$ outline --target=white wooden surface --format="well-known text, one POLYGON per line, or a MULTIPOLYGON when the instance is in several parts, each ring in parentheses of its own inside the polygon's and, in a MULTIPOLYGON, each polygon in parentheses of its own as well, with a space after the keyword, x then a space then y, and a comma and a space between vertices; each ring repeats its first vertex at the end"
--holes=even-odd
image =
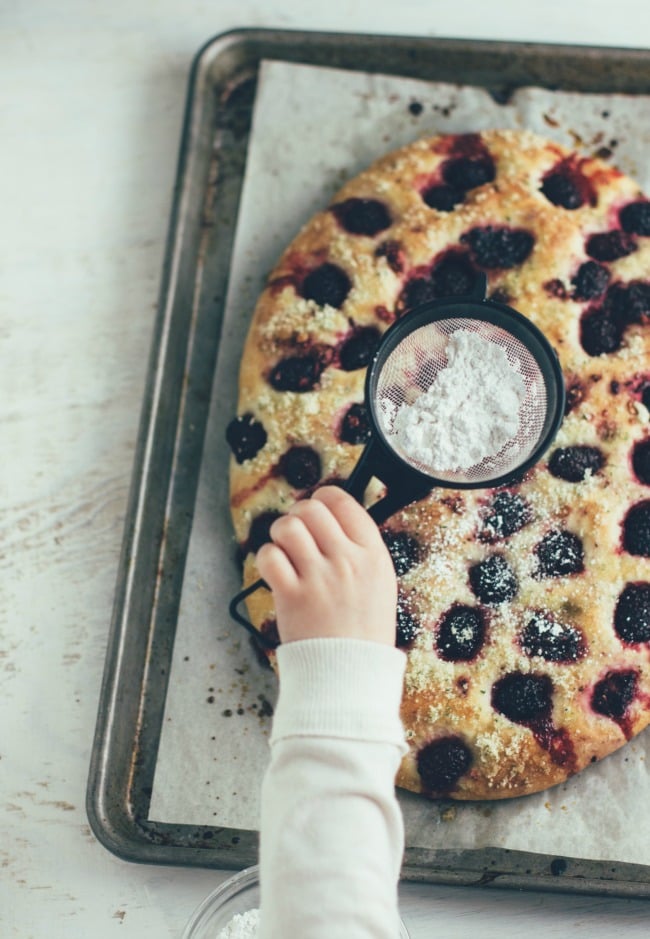
MULTIPOLYGON (((307 0, 115 0, 93 3, 82 0, 0 0, 0 232, 0 415, 0 937, 175 939, 195 906, 227 873, 130 865, 116 859, 94 840, 85 817, 84 792, 170 202, 188 68, 193 55, 206 38, 245 25, 637 46, 650 46, 650 15, 646 0, 547 0, 542 4, 473 0, 447 5, 431 0, 330 0, 325 5, 307 0)), ((403 913, 413 937, 515 937, 528 930, 541 938, 647 936, 647 902, 407 885, 402 888, 403 913)))

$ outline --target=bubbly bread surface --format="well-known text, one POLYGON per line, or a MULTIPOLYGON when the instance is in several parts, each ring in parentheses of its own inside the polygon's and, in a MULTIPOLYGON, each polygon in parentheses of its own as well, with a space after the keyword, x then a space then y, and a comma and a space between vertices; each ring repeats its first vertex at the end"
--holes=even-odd
MULTIPOLYGON (((497 799, 527 794, 555 785, 611 753, 642 730, 650 720, 650 204, 634 181, 600 159, 582 156, 526 131, 496 131, 425 138, 383 157, 343 187, 329 206, 310 220, 283 253, 257 303, 241 362, 238 410, 229 425, 231 515, 244 563, 245 586, 258 577, 253 558, 275 518, 319 485, 347 479, 369 436, 363 378, 383 333, 392 322, 426 300, 469 293, 480 271, 488 275, 488 295, 520 311, 543 331, 558 354, 567 390, 567 412, 556 439, 541 461, 511 486, 463 492, 442 488, 390 517, 381 529, 399 577, 397 643, 408 656, 402 711, 409 747, 397 778, 400 786, 435 797, 497 799)), ((270 594, 260 590, 248 600, 252 623, 268 637, 278 636, 270 594)), ((378 483, 366 495, 370 501, 382 493, 378 483)))

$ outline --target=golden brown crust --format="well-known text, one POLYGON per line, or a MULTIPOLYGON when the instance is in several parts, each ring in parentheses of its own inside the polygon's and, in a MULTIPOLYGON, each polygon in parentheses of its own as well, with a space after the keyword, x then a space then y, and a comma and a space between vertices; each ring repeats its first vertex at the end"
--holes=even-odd
MULTIPOLYGON (((257 578, 253 554, 264 526, 254 520, 308 495, 314 480, 292 485, 284 474, 282 458, 292 448, 307 447, 318 456, 317 482, 347 478, 363 446, 342 440, 342 425, 351 403, 363 403, 365 368, 342 368, 341 351, 346 341, 366 328, 371 343, 408 305, 409 283, 431 280, 442 258, 451 257, 488 274, 489 291, 526 315, 543 330, 559 354, 571 406, 550 452, 520 483, 505 490, 525 507, 525 524, 506 535, 485 522, 494 511, 495 490, 456 493, 442 489, 388 519, 384 535, 407 533, 419 547, 399 577, 401 604, 418 633, 409 643, 402 713, 410 748, 399 773, 398 784, 416 791, 462 799, 496 799, 529 793, 555 785, 621 746, 650 722, 650 592, 649 550, 634 555, 623 541, 627 510, 650 497, 650 488, 633 467, 634 446, 650 437, 642 390, 650 383, 650 239, 642 231, 621 233, 621 207, 644 199, 636 183, 598 159, 580 157, 528 132, 486 131, 481 134, 424 139, 384 157, 341 189, 332 205, 351 199, 377 200, 390 213, 389 223, 372 235, 351 233, 331 208, 314 216, 282 255, 257 305, 242 358, 238 414, 264 427, 265 444, 231 459, 231 508, 236 536, 246 555, 245 584, 257 578), (444 616, 458 605, 480 610, 486 633, 479 652, 469 661, 445 661, 436 645, 444 616), (422 196, 429 186, 444 184, 445 167, 462 159, 492 164, 495 177, 462 191, 451 212, 429 207, 422 196), (532 248, 523 261, 499 265, 478 254, 471 231, 500 228, 532 235, 532 248), (496 554, 503 556, 518 581, 515 596, 502 602, 484 602, 470 582, 469 569, 496 554), (499 713, 495 689, 511 673, 524 677, 518 694, 550 695, 550 711, 533 717, 499 713), (539 545, 554 532, 569 533, 583 551, 583 571, 541 571, 539 545), (327 263, 348 276, 338 306, 305 298, 308 273, 327 263), (523 635, 532 620, 556 633, 567 626, 574 641, 568 660, 554 661, 557 652, 526 650, 523 635), (555 452, 576 446, 589 448, 602 459, 575 482, 548 471, 555 452), (625 585, 642 585, 633 643, 613 627, 625 585), (617 230, 626 254, 614 260, 589 258, 588 237, 617 230), (579 190, 579 207, 554 204, 541 187, 555 171, 579 190), (278 364, 293 356, 310 359, 316 371, 312 389, 277 373, 278 364), (587 262, 602 279, 600 294, 584 298, 576 276, 587 262), (429 745, 448 739, 451 749, 440 765, 421 756, 429 745), (640 285, 640 298, 620 302, 630 284, 640 285), (585 334, 584 319, 595 312, 597 326, 585 334), (610 342, 611 350, 598 355, 600 342, 610 342)), ((269 594, 260 592, 249 602, 254 625, 268 629, 274 615, 269 594)))

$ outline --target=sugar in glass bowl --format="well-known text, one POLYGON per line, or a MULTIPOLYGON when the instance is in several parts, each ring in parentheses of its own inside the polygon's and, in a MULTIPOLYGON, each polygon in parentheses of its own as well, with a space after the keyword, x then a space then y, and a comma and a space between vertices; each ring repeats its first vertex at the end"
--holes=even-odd
MULTIPOLYGON (((195 910, 185 928, 181 939, 217 939, 220 931, 226 927, 236 914, 240 914, 252 909, 259 908, 260 902, 259 867, 256 865, 245 869, 231 877, 218 886, 195 910)), ((409 939, 409 933, 400 918, 399 939, 409 939)))

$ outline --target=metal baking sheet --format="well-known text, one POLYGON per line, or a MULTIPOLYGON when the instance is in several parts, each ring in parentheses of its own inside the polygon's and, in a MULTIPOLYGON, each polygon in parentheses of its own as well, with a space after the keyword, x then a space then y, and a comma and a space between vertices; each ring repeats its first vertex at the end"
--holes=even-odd
MULTIPOLYGON (((129 860, 226 868, 244 867, 256 858, 257 834, 249 830, 159 823, 148 817, 161 728, 213 375, 219 341, 256 78, 262 58, 391 74, 433 81, 461 81, 486 88, 497 101, 506 101, 515 88, 532 84, 572 91, 650 93, 650 54, 645 51, 482 42, 247 30, 220 36, 208 43, 195 59, 190 80, 177 183, 131 493, 88 786, 88 815, 95 834, 111 851, 129 860)), ((406 879, 462 884, 487 884, 630 896, 650 896, 650 870, 645 866, 565 858, 496 849, 452 851, 407 848, 403 874, 406 879)))

